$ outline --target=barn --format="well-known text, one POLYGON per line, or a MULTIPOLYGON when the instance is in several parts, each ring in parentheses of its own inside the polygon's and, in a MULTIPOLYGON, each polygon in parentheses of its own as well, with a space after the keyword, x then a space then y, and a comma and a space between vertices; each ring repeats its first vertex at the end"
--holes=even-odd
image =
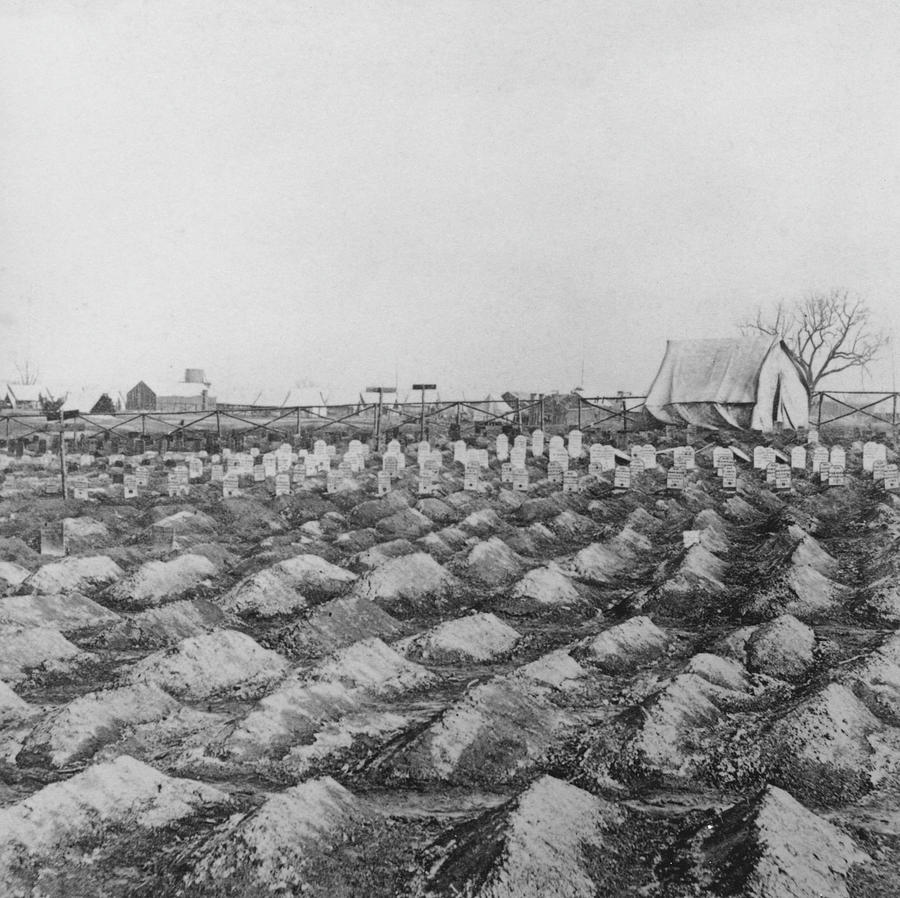
POLYGON ((713 428, 726 427, 767 432, 779 426, 795 430, 809 425, 809 395, 793 355, 781 339, 764 337, 668 341, 666 352, 646 401, 647 412, 654 418, 666 424, 689 424, 713 428))

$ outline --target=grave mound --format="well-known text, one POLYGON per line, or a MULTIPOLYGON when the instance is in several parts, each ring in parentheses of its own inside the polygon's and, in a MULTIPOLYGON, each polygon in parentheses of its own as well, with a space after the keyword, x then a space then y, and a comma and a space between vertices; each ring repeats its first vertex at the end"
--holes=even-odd
POLYGON ((218 829, 204 847, 200 857, 182 883, 190 895, 222 895, 225 888, 229 894, 295 893, 304 890, 308 883, 303 871, 310 858, 341 844, 350 830, 358 826, 370 814, 365 805, 332 778, 325 777, 306 781, 267 798, 262 805, 250 813, 235 815, 218 829))
POLYGON ((547 755, 570 720, 569 715, 549 700, 550 690, 537 679, 524 676, 509 675, 496 677, 473 687, 443 712, 438 720, 417 736, 392 759, 390 775, 399 779, 425 783, 439 781, 455 784, 482 784, 495 786, 521 776, 547 755))
POLYGON ((32 591, 47 594, 55 594, 67 592, 85 592, 106 587, 119 579, 123 574, 122 569, 107 556, 89 556, 85 557, 67 557, 42 567, 25 583, 32 591))
POLYGON ((581 595, 573 582, 557 564, 551 563, 544 567, 536 568, 528 572, 514 585, 509 594, 508 606, 514 611, 522 613, 549 608, 573 606, 583 601, 581 595))
POLYGON ((372 637, 388 640, 399 636, 402 628, 397 620, 372 602, 357 596, 348 596, 330 600, 312 610, 306 618, 283 628, 271 636, 269 641, 279 652, 295 660, 315 658, 372 637))
POLYGON ((158 604, 168 599, 176 598, 190 591, 217 573, 216 567, 205 555, 185 554, 167 561, 154 560, 146 562, 133 573, 116 583, 109 591, 110 598, 126 607, 139 609, 158 604))
POLYGON ((503 522, 492 508, 485 508, 471 513, 458 523, 459 528, 471 536, 476 536, 480 538, 488 538, 504 526, 503 522))
POLYGON ((91 657, 81 652, 79 648, 70 642, 55 627, 28 627, 9 624, 0 626, 0 680, 14 683, 25 677, 26 671, 36 668, 65 670, 78 663, 91 657))
POLYGON ((342 594, 357 580, 357 576, 351 572, 334 564, 315 554, 302 554, 284 560, 276 564, 275 568, 286 575, 294 587, 309 597, 331 597, 342 594))
POLYGON ((56 866, 90 863, 95 846, 104 834, 125 826, 132 830, 158 830, 180 819, 192 816, 209 804, 225 804, 229 799, 223 792, 197 781, 169 777, 127 755, 110 762, 94 765, 66 780, 48 785, 29 797, 0 810, 0 891, 9 895, 42 894, 37 884, 56 866))
POLYGON ((482 585, 490 587, 497 587, 521 575, 524 568, 524 561, 507 544, 497 537, 491 537, 485 541, 477 543, 472 549, 467 557, 466 566, 467 573, 482 585))
POLYGON ((392 613, 415 613, 420 611, 433 612, 445 606, 450 596, 460 588, 459 581, 430 556, 421 551, 411 555, 391 559, 363 576, 354 587, 354 595, 376 602, 392 613))
POLYGON ((310 741, 324 724, 334 722, 370 706, 379 698, 393 697, 433 682, 433 675, 420 666, 408 661, 377 638, 371 638, 353 644, 331 655, 309 671, 296 673, 258 703, 226 738, 222 751, 225 756, 238 759, 283 754, 293 743, 310 741))
POLYGON ((812 629, 790 614, 786 614, 756 628, 747 640, 745 648, 747 666, 751 670, 783 679, 790 680, 802 678, 812 666, 815 643, 815 634, 812 629))
POLYGON ((418 550, 408 539, 394 539, 376 545, 350 559, 350 564, 366 569, 373 569, 389 559, 412 554, 418 550))
POLYGON ((101 605, 77 593, 71 593, 63 595, 38 594, 0 598, 0 624, 13 624, 29 627, 52 627, 67 635, 80 630, 109 624, 118 620, 120 616, 101 605))
POLYGON ((599 892, 587 863, 589 852, 602 848, 605 833, 623 822, 623 814, 610 803, 560 779, 544 774, 516 797, 471 822, 455 827, 432 846, 429 855, 429 869, 418 891, 422 896, 465 895, 481 898, 541 898, 551 895, 566 898, 591 898, 599 892))
POLYGON ((110 648, 123 649, 140 647, 154 649, 172 645, 183 639, 204 634, 227 624, 229 619, 217 605, 205 600, 182 600, 125 617, 97 637, 99 643, 110 648))
POLYGON ((633 529, 627 527, 610 540, 605 542, 595 542, 578 552, 573 559, 573 570, 576 577, 595 583, 608 584, 617 577, 632 570, 640 552, 649 552, 652 548, 650 541, 633 529))
POLYGON ((584 682, 587 676, 585 669, 564 649, 556 649, 513 671, 513 676, 532 680, 565 692, 579 688, 584 682))
POLYGON ((401 538, 409 540, 417 539, 431 530, 434 525, 430 518, 412 508, 406 508, 379 520, 375 526, 376 530, 383 535, 394 539, 401 538))
POLYGON ((637 616, 615 625, 583 643, 575 653, 576 657, 585 663, 598 667, 601 671, 611 674, 633 671, 640 666, 646 664, 665 653, 669 644, 669 637, 646 616, 637 616))
POLYGON ((686 551, 676 571, 665 583, 662 588, 663 593, 679 595, 692 594, 700 592, 712 594, 720 593, 725 590, 725 585, 722 581, 727 571, 727 564, 701 544, 695 544, 686 551))
POLYGON ((182 640, 171 648, 155 652, 135 664, 127 676, 131 683, 149 683, 157 685, 176 696, 196 700, 225 692, 242 694, 256 690, 281 677, 287 670, 287 661, 276 653, 263 648, 247 635, 233 630, 222 630, 182 640))
POLYGON ((412 660, 436 664, 449 664, 467 662, 489 662, 505 656, 512 652, 520 638, 520 634, 490 613, 474 613, 463 617, 446 621, 424 632, 395 643, 394 648, 412 660))
POLYGON ((218 600, 221 607, 228 612, 268 617, 285 614, 291 614, 306 608, 308 604, 306 597, 295 587, 288 576, 277 567, 269 567, 252 574, 238 582, 218 600))
POLYGON ((431 497, 419 499, 414 508, 437 524, 449 524, 456 520, 458 516, 456 511, 445 502, 437 498, 431 497))
POLYGON ((12 561, 0 561, 0 586, 4 585, 8 588, 15 588, 22 584, 31 574, 30 570, 12 561))
POLYGON ((856 865, 869 863, 871 859, 853 840, 828 821, 810 811, 782 789, 770 785, 754 796, 729 808, 698 832, 695 840, 696 860, 695 879, 700 890, 709 895, 786 896, 793 898, 848 898, 848 873, 856 865))
POLYGON ((848 688, 837 683, 831 683, 787 710, 774 724, 769 733, 767 755, 777 781, 805 800, 819 804, 842 803, 866 790, 874 752, 869 736, 885 729, 883 725, 848 688))
POLYGON ((178 702, 154 685, 134 685, 88 693, 49 713, 34 726, 25 738, 16 762, 21 766, 47 764, 59 768, 89 757, 104 744, 115 740, 126 726, 159 720, 178 707, 178 702))

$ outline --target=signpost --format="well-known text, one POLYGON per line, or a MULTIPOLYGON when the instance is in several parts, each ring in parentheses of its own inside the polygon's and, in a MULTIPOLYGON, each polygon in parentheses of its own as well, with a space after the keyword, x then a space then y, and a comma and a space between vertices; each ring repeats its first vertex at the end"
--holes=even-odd
POLYGON ((377 393, 379 397, 376 414, 376 420, 375 424, 376 428, 375 436, 376 446, 380 448, 381 440, 382 413, 383 395, 388 394, 396 394, 396 387, 374 386, 368 386, 364 391, 368 393, 377 393))
POLYGON ((436 390, 436 384, 419 383, 411 385, 413 390, 418 390, 421 392, 420 413, 420 432, 419 437, 420 441, 425 440, 425 394, 426 390, 436 390))

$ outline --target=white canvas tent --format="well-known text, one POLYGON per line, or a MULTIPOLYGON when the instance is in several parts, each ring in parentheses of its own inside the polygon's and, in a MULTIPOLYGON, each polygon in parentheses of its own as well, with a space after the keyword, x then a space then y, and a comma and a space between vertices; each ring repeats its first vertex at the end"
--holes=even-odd
POLYGON ((691 424, 715 428, 722 426, 771 432, 777 422, 790 430, 808 426, 809 397, 793 357, 783 341, 769 337, 668 341, 666 352, 646 401, 646 409, 655 418, 667 424, 691 424))

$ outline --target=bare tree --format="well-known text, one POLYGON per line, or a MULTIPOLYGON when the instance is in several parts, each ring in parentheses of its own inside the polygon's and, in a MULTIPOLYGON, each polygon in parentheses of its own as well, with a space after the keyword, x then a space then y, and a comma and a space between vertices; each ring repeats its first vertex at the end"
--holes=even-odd
POLYGON ((28 385, 32 385, 38 382, 40 374, 39 368, 32 363, 30 359, 26 359, 22 364, 16 361, 15 366, 19 379, 19 383, 28 385))
POLYGON ((870 362, 877 357, 888 341, 887 333, 871 325, 871 311, 865 301, 844 290, 835 289, 825 293, 816 293, 794 302, 780 301, 771 312, 757 311, 755 319, 739 325, 743 334, 761 333, 782 338, 795 355, 809 393, 815 391, 823 379, 851 368, 866 370, 870 362))

